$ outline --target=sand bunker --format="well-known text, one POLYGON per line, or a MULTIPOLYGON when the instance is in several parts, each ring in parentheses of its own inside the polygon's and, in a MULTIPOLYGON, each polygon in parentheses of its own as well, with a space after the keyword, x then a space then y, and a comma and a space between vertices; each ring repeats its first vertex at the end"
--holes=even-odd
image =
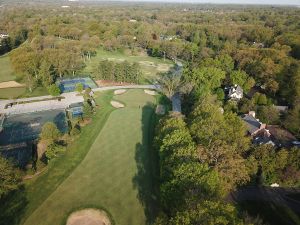
POLYGON ((0 88, 11 88, 17 87, 21 87, 25 86, 15 81, 8 81, 6 82, 1 82, 0 84, 0 88))
POLYGON ((110 102, 113 107, 116 108, 124 108, 125 106, 121 103, 116 101, 112 101, 110 102))
POLYGON ((121 90, 116 90, 114 91, 114 95, 120 95, 125 93, 127 91, 123 89, 119 89, 121 90))
POLYGON ((165 113, 165 106, 163 105, 157 105, 156 110, 156 114, 160 115, 164 115, 165 113))
POLYGON ((72 213, 69 217, 67 221, 66 225, 111 225, 111 223, 106 213, 103 211, 95 209, 85 209, 83 210, 77 211, 72 213))
POLYGON ((156 95, 156 91, 150 90, 144 90, 145 93, 153 96, 156 95))

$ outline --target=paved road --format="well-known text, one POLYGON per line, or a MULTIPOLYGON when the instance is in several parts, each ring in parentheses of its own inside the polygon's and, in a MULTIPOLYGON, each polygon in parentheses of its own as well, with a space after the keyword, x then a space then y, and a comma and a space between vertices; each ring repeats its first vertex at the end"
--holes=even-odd
MULTIPOLYGON (((84 101, 83 97, 77 95, 77 92, 71 92, 67 93, 63 93, 61 96, 65 97, 61 101, 55 100, 47 100, 54 96, 42 96, 29 98, 25 98, 13 100, 0 100, 0 112, 8 115, 13 114, 17 114, 34 112, 41 111, 57 109, 63 109, 67 108, 70 104, 84 101), (20 102, 23 101, 38 101, 30 103, 22 104, 18 104, 11 107, 5 109, 5 106, 10 103, 20 102)), ((159 86, 151 85, 127 85, 125 86, 117 86, 101 87, 93 89, 94 93, 95 92, 118 89, 159 89, 159 86)))

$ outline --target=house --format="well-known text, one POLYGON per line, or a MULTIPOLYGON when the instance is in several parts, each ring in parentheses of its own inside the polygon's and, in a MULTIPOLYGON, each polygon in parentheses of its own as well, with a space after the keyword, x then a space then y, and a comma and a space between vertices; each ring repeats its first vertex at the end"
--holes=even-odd
POLYGON ((266 124, 261 123, 258 119, 255 118, 255 113, 254 111, 250 111, 249 113, 244 115, 242 118, 242 119, 244 122, 246 124, 248 133, 252 136, 256 136, 259 132, 264 131, 266 127, 266 124))
POLYGON ((234 100, 239 100, 243 98, 243 90, 239 85, 235 85, 231 87, 230 86, 228 94, 228 98, 234 100))

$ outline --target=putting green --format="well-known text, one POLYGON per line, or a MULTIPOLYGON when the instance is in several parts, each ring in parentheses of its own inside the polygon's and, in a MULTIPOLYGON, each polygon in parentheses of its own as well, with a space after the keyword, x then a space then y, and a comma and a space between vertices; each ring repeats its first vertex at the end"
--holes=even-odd
POLYGON ((29 216, 25 222, 26 225, 43 225, 64 224, 69 213, 80 208, 103 208, 109 212, 116 224, 125 225, 139 225, 146 224, 146 220, 151 220, 152 214, 155 205, 152 164, 153 155, 150 147, 152 136, 154 112, 152 104, 156 100, 151 96, 146 94, 141 90, 131 90, 122 95, 113 97, 118 101, 125 103, 125 108, 114 110, 111 114, 106 123, 94 142, 86 156, 70 176, 66 178, 48 198, 29 216))

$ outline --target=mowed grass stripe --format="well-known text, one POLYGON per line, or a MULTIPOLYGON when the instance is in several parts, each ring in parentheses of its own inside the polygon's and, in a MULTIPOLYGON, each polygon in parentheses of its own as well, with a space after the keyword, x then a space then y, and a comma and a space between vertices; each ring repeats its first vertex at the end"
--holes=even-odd
MULTIPOLYGON (((141 225, 146 224, 145 205, 143 205, 143 199, 139 198, 140 194, 139 183, 135 183, 135 177, 139 172, 137 166, 136 156, 141 153, 146 157, 149 153, 148 132, 154 109, 146 105, 154 102, 154 98, 144 93, 140 90, 131 90, 121 96, 117 96, 115 99, 126 103, 126 107, 112 112, 109 118, 84 159, 81 163, 74 171, 49 197, 28 219, 25 224, 31 225, 36 224, 41 225, 64 224, 66 217, 73 209, 87 207, 91 205, 101 208, 107 209, 112 216, 116 224, 125 225, 141 225)), ((140 182, 151 184, 152 176, 146 176, 140 182)), ((147 192, 151 193, 151 187, 144 186, 147 192)))

